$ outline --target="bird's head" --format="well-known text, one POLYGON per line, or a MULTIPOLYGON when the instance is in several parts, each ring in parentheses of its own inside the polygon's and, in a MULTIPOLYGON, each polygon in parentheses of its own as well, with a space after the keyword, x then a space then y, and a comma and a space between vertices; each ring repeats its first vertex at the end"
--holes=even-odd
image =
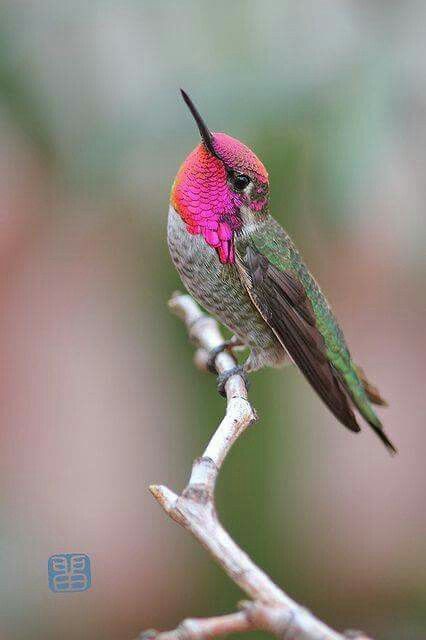
POLYGON ((221 263, 233 263, 235 259, 234 244, 234 235, 242 231, 245 226, 260 220, 267 214, 269 190, 268 174, 263 164, 246 145, 226 134, 212 132, 208 129, 188 95, 181 90, 183 98, 195 120, 201 135, 202 141, 187 157, 177 173, 171 192, 171 204, 184 221, 189 233, 202 235, 206 243, 216 249, 221 263))

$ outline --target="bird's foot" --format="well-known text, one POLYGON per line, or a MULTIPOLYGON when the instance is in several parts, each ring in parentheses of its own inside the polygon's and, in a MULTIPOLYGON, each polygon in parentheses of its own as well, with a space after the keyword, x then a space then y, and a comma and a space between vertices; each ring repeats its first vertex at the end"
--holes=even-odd
POLYGON ((239 375, 243 378, 246 388, 248 389, 250 385, 249 379, 247 374, 243 366, 238 365, 218 375, 217 380, 217 388, 220 395, 226 398, 225 386, 229 378, 235 375, 239 375))
POLYGON ((229 349, 229 341, 225 341, 225 342, 210 350, 207 361, 206 366, 209 372, 216 374, 217 372, 215 361, 217 356, 224 351, 229 349))
POLYGON ((219 354, 226 350, 230 352, 235 348, 242 346, 244 345, 235 335, 230 339, 225 341, 220 345, 212 349, 209 353, 207 361, 206 366, 209 372, 216 374, 217 373, 217 369, 215 364, 216 358, 219 354))

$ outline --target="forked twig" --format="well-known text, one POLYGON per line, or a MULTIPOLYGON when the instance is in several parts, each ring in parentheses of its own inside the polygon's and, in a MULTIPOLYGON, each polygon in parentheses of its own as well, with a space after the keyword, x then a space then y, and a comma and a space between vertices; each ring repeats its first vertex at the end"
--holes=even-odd
MULTIPOLYGON (((201 543, 231 578, 252 601, 240 603, 241 611, 232 614, 204 619, 187 619, 174 630, 165 632, 147 631, 140 636, 146 640, 153 638, 157 640, 200 640, 204 638, 257 629, 266 631, 284 640, 344 640, 350 637, 359 640, 369 640, 361 632, 337 633, 295 602, 264 573, 232 539, 220 523, 215 508, 214 493, 217 476, 228 452, 236 440, 258 418, 248 399, 247 389, 241 376, 235 375, 228 379, 225 388, 227 400, 226 413, 207 446, 202 456, 194 461, 189 483, 179 496, 163 485, 151 485, 150 491, 169 516, 186 529, 201 543)), ((215 320, 204 313, 189 295, 175 293, 168 304, 171 310, 183 320, 191 338, 198 348, 194 359, 198 367, 205 368, 209 352, 223 343, 223 338, 215 320)), ((224 351, 216 356, 215 364, 219 373, 226 372, 237 364, 230 352, 224 351)))

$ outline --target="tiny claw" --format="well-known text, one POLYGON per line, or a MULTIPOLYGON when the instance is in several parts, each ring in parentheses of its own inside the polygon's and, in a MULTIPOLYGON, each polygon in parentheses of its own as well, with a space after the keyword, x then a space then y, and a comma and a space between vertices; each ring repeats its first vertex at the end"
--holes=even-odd
POLYGON ((215 363, 216 357, 221 353, 227 349, 231 354, 234 349, 240 348, 245 346, 241 339, 234 335, 230 339, 225 341, 220 345, 212 349, 209 353, 206 365, 206 367, 210 373, 217 373, 217 369, 215 363))
POLYGON ((217 378, 217 388, 220 395, 226 398, 225 386, 229 378, 235 375, 239 375, 243 378, 246 388, 248 389, 250 385, 249 379, 247 374, 243 366, 238 365, 220 374, 217 378))
POLYGON ((207 361, 206 366, 209 372, 216 374, 217 370, 215 362, 218 355, 224 351, 230 348, 230 341, 224 341, 223 343, 214 348, 210 350, 207 361))

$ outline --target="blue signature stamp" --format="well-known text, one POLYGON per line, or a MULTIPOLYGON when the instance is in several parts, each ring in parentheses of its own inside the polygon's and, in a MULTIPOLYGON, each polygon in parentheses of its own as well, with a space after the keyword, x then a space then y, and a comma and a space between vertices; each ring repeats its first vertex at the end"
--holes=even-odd
POLYGON ((66 553, 53 555, 48 559, 48 582, 50 590, 55 593, 78 592, 88 590, 91 586, 91 575, 90 558, 86 554, 76 553, 66 553))

